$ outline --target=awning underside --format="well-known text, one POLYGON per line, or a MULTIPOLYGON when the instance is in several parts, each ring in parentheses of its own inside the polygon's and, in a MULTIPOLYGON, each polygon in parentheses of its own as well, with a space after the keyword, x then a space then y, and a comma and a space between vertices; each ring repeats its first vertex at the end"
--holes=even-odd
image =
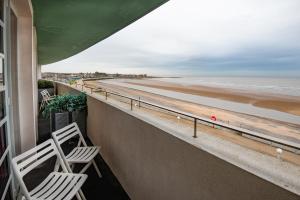
POLYGON ((168 0, 32 0, 32 2, 34 13, 34 21, 37 32, 38 63, 42 65, 56 62, 76 54, 84 50, 109 36, 133 22, 167 1, 168 0))

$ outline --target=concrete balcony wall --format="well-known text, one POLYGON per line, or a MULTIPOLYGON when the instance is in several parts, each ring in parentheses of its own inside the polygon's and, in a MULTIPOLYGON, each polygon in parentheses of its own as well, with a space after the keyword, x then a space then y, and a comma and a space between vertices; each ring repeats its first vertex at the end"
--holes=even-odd
POLYGON ((14 123, 11 131, 15 133, 15 149, 17 154, 25 151, 35 146, 37 137, 37 118, 38 114, 37 99, 37 87, 36 60, 37 56, 35 28, 33 23, 31 1, 10 0, 12 11, 16 17, 15 21, 16 25, 14 34, 17 34, 13 37, 16 50, 16 62, 11 67, 11 88, 12 114, 12 120, 14 123))
MULTIPOLYGON (((101 146, 101 154, 130 197, 133 199, 153 200, 166 199, 180 200, 184 199, 195 200, 270 200, 286 200, 299 199, 299 196, 254 175, 213 155, 178 138, 171 134, 168 130, 164 130, 157 125, 150 123, 129 111, 112 105, 102 100, 92 96, 88 96, 88 116, 87 120, 88 126, 88 136, 95 145, 101 146)), ((57 90, 59 94, 71 91, 75 93, 79 92, 65 85, 57 84, 57 90)))

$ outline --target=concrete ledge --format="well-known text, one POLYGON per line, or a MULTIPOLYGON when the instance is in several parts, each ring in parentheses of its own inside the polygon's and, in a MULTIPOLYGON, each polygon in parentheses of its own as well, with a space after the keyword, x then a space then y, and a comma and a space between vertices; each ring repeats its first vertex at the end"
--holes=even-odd
MULTIPOLYGON (((299 199, 299 178, 300 171, 299 167, 285 162, 281 162, 269 156, 264 155, 203 133, 196 140, 175 130, 165 122, 157 122, 157 119, 145 116, 141 113, 130 111, 94 95, 88 95, 88 135, 94 144, 102 146, 102 156, 108 164, 126 191, 132 199, 228 199, 232 200, 239 199, 299 199)), ((68 91, 79 92, 67 85, 58 84, 58 91, 68 91)))

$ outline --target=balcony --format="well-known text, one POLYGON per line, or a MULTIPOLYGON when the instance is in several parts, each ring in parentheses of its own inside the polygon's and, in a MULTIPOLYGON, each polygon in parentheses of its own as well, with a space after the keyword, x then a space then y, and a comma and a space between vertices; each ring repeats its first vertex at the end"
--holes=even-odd
POLYGON ((83 91, 87 94, 88 113, 87 118, 87 129, 88 137, 93 144, 101 146, 101 159, 99 158, 101 170, 106 169, 109 180, 118 180, 119 186, 103 180, 99 181, 91 174, 90 184, 94 187, 86 186, 85 190, 97 193, 97 189, 104 186, 112 189, 106 191, 118 191, 117 196, 121 199, 125 198, 140 199, 196 199, 200 198, 206 199, 297 199, 299 192, 298 170, 299 166, 298 160, 300 156, 296 152, 287 154, 295 155, 296 159, 295 163, 289 161, 289 156, 280 159, 276 158, 276 147, 262 141, 258 142, 260 148, 265 150, 260 152, 224 139, 208 135, 204 126, 196 124, 196 131, 193 122, 188 126, 179 126, 172 120, 166 120, 166 116, 171 116, 175 119, 178 113, 172 113, 172 109, 165 113, 149 104, 139 107, 138 101, 133 101, 124 96, 109 91, 104 92, 93 90, 94 88, 55 82, 57 94, 71 93, 78 94, 83 91), (153 112, 161 113, 159 118, 157 113, 153 116, 153 112), (252 190, 253 186, 259 190, 252 190), (273 152, 268 155, 264 152, 273 152))
MULTIPOLYGON (((87 94, 88 114, 86 119, 88 142, 101 146, 101 153, 96 160, 103 174, 103 178, 99 179, 92 168, 86 173, 90 176, 82 189, 88 199, 203 199, 207 200, 218 199, 242 200, 263 199, 294 200, 299 199, 300 191, 299 149, 296 144, 268 137, 223 123, 215 123, 203 118, 164 107, 112 91, 102 90, 98 91, 86 85, 70 85, 60 82, 55 82, 57 94, 72 93, 77 94, 83 91, 87 94), (275 148, 282 148, 284 153, 279 156, 275 148), (251 142, 256 147, 248 146, 246 141, 251 142)), ((8 162, 15 156, 35 146, 37 142, 41 142, 50 138, 49 121, 38 118, 37 95, 37 79, 41 79, 41 65, 59 61, 75 54, 108 37, 163 4, 167 0, 138 0, 124 1, 121 5, 119 0, 102 1, 98 0, 74 1, 30 0, 26 1, 8 0, 1 0, 0 24, 1 28, 0 56, 1 66, 0 108, 1 113, 0 128, 0 199, 11 200, 18 192, 18 186, 8 162)), ((33 178, 27 179, 28 184, 34 188, 55 164, 51 161, 33 171, 33 178)))

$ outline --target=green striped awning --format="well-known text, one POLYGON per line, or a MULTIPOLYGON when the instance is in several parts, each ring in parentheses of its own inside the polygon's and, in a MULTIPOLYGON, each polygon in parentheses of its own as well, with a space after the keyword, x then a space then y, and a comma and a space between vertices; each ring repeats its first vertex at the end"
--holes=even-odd
POLYGON ((34 16, 34 23, 36 27, 37 35, 38 63, 42 65, 56 62, 76 54, 84 50, 98 42, 106 38, 155 9, 167 1, 168 0, 32 0, 34 16))

